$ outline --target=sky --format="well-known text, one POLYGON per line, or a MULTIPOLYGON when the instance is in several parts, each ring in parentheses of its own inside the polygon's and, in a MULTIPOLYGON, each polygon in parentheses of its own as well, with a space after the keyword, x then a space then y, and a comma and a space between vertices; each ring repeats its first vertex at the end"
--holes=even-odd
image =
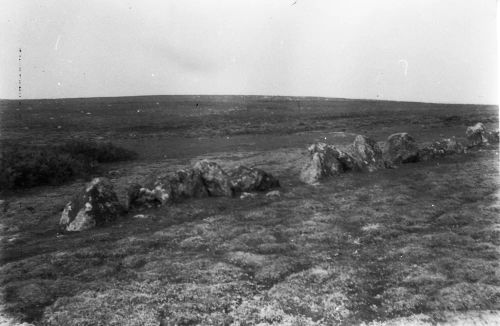
POLYGON ((0 0, 0 98, 18 99, 19 49, 22 48, 21 67, 21 98, 48 98, 188 94, 239 94, 299 96, 314 96, 455 103, 498 104, 498 66, 496 22, 497 6, 494 0, 199 0, 0 0))

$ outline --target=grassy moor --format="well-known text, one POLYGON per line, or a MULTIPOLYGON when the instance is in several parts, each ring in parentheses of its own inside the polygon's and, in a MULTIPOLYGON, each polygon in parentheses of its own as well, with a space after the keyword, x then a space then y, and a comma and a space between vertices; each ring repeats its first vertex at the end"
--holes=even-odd
MULTIPOLYGON (((370 172, 345 172, 310 186, 298 178, 308 157, 307 146, 320 141, 344 149, 358 135, 367 135, 382 145, 390 134, 408 132, 421 148, 439 139, 453 137, 464 142, 466 128, 481 121, 488 130, 498 130, 498 106, 463 105, 299 97, 245 96, 147 96, 137 97, 0 101, 0 138, 3 162, 17 149, 38 153, 49 148, 54 162, 67 162, 67 168, 81 164, 85 173, 77 173, 61 180, 10 187, 1 194, 0 225, 1 258, 0 285, 2 296, 0 324, 65 325, 341 325, 491 325, 500 320, 500 190, 498 145, 477 146, 462 153, 370 172), (157 207, 131 208, 111 223, 79 232, 69 232, 58 226, 65 206, 95 176, 109 178, 120 202, 126 206, 129 186, 143 183, 151 175, 176 171, 204 159, 209 159, 227 171, 240 165, 262 169, 279 179, 280 188, 272 192, 255 192, 246 196, 189 198, 157 207)), ((42 161, 28 154, 18 161, 42 161)), ((47 169, 59 169, 60 163, 47 169)))

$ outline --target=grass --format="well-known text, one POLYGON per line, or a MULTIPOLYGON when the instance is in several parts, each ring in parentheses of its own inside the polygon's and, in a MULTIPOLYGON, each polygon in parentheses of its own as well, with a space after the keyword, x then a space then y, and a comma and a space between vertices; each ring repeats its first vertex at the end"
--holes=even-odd
POLYGON ((108 139, 118 145, 125 145, 138 153, 145 160, 179 157, 194 157, 201 154, 218 151, 255 150, 267 150, 282 147, 305 147, 321 136, 337 142, 345 141, 340 137, 332 139, 332 132, 360 133, 381 141, 394 132, 406 132, 416 137, 417 142, 438 140, 442 132, 451 130, 450 136, 464 136, 466 126, 481 121, 488 127, 498 125, 498 110, 496 106, 439 104, 317 98, 238 96, 150 96, 138 97, 80 99, 26 100, 19 105, 17 101, 0 101, 0 126, 2 138, 25 143, 48 144, 77 137, 85 139, 108 139))
POLYGON ((330 180, 317 187, 295 184, 282 189, 282 197, 271 200, 262 195, 250 200, 222 198, 187 201, 174 206, 147 211, 148 219, 123 218, 117 225, 59 238, 50 235, 40 238, 23 237, 4 244, 4 260, 1 284, 9 314, 25 320, 42 321, 48 325, 91 325, 100 322, 110 325, 158 325, 159 321, 181 324, 226 325, 278 324, 325 325, 353 324, 375 320, 384 320, 422 314, 436 322, 452 311, 493 310, 500 308, 500 275, 498 271, 498 221, 497 184, 486 182, 498 175, 495 152, 487 151, 462 157, 459 169, 450 169, 457 161, 440 161, 439 165, 410 164, 397 169, 330 180), (35 245, 32 252, 17 257, 10 254, 35 245), (473 191, 484 194, 473 201, 463 195, 473 191), (44 241, 50 243, 44 253, 44 241), (401 203, 392 202, 397 195, 401 203))
MULTIPOLYGON (((155 130, 150 138, 147 117, 141 139, 140 159, 132 163, 114 165, 120 171, 111 179, 120 198, 125 201, 127 187, 134 182, 142 182, 149 173, 174 171, 201 158, 214 159, 226 170, 238 165, 256 166, 277 176, 282 184, 280 197, 268 198, 262 193, 251 199, 209 198, 183 201, 174 205, 141 211, 145 218, 134 218, 135 212, 130 212, 113 225, 73 234, 58 234, 57 225, 62 209, 73 193, 83 187, 84 182, 77 181, 48 189, 35 189, 4 198, 4 211, 0 223, 1 246, 0 287, 3 314, 15 320, 45 325, 357 325, 431 324, 445 319, 454 324, 477 320, 487 315, 492 325, 500 318, 499 227, 500 198, 497 148, 489 148, 427 162, 408 164, 393 170, 382 170, 372 173, 351 173, 332 178, 315 187, 299 183, 298 177, 306 152, 302 143, 325 135, 321 133, 301 133, 280 138, 286 124, 270 127, 265 146, 253 135, 235 140, 217 136, 203 140, 183 138, 175 145, 155 130), (239 148, 242 140, 256 142, 243 150, 239 148), (175 150, 189 153, 176 156, 175 150)), ((383 108, 382 120, 374 120, 374 114, 345 116, 328 108, 329 102, 307 115, 307 110, 294 108, 291 120, 305 116, 303 126, 317 127, 317 116, 325 116, 325 128, 331 128, 330 122, 343 121, 343 127, 355 132, 369 131, 381 140, 393 131, 406 131, 417 126, 395 126, 381 123, 384 117, 397 124, 400 103, 383 108)), ((441 111, 423 104, 410 114, 430 127, 416 130, 416 140, 452 135, 471 119, 492 117, 490 113, 474 107, 446 107, 441 111)), ((125 104, 123 116, 135 116, 137 106, 150 105, 150 113, 158 112, 158 120, 179 115, 173 121, 190 121, 183 113, 195 113, 185 101, 164 112, 156 111, 153 100, 125 104)), ((89 102, 79 102, 91 115, 93 137, 104 137, 116 113, 116 107, 93 109, 89 102)), ((207 128, 214 128, 228 115, 235 119, 235 128, 240 125, 240 113, 228 110, 239 103, 220 102, 221 108, 204 98, 209 109, 220 110, 210 114, 202 110, 197 114, 208 114, 207 128)), ((246 109, 242 117, 252 116, 252 110, 285 115, 289 102, 275 106, 271 104, 246 109)), ((124 134, 114 134, 117 144, 131 145, 124 134)), ((44 129, 33 121, 27 134, 32 135, 44 129)), ((194 128, 189 122, 180 129, 187 134, 194 128)), ((74 112, 60 118, 67 122, 75 118, 74 112)), ((6 137, 16 137, 16 131, 8 127, 6 137)), ((7 127, 23 121, 3 120, 7 127)), ((33 103, 32 115, 42 111, 33 103)), ((248 127, 256 128, 257 114, 248 127)), ((65 111, 53 108, 49 115, 65 111)), ((174 105, 172 99, 159 105, 174 105)))

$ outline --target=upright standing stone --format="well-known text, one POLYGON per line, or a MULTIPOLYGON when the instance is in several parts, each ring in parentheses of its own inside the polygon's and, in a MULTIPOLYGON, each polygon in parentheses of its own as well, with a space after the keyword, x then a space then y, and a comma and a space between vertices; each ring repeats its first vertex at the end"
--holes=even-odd
POLYGON ((200 171, 190 168, 179 170, 174 173, 169 174, 169 180, 171 189, 171 193, 174 200, 188 198, 199 198, 208 196, 208 192, 204 184, 200 171))
POLYGON ((343 168, 342 164, 337 157, 340 156, 340 152, 333 147, 324 143, 317 143, 312 145, 308 148, 310 159, 302 169, 300 175, 301 182, 302 181, 309 184, 315 184, 321 179, 326 177, 335 175, 342 172, 344 168, 343 168))
POLYGON ((466 131, 466 135, 468 143, 468 147, 473 147, 481 145, 494 144, 499 144, 499 130, 493 131, 488 131, 482 123, 477 123, 473 126, 469 126, 466 131))
POLYGON ((383 149, 383 154, 386 165, 390 166, 397 165, 403 163, 407 163, 414 162, 418 161, 418 154, 419 150, 416 142, 411 136, 406 133, 397 133, 389 136, 383 149))
POLYGON ((129 207, 146 208, 154 206, 162 206, 169 203, 187 198, 197 198, 209 196, 207 190, 204 184, 199 171, 190 168, 164 174, 153 174, 148 177, 144 186, 136 185, 132 185, 129 189, 129 207))
POLYGON ((466 131, 466 135, 469 147, 472 147, 480 145, 484 143, 488 143, 488 139, 486 137, 486 130, 485 126, 481 123, 479 122, 472 126, 467 127, 466 131))
POLYGON ((351 156, 355 158, 357 162, 357 166, 362 170, 366 170, 372 172, 380 168, 384 168, 384 164, 382 156, 382 150, 379 146, 376 141, 368 137, 360 135, 357 135, 351 147, 351 156))
POLYGON ((199 172, 200 174, 209 196, 229 196, 229 197, 233 195, 230 179, 227 173, 216 163, 211 161, 205 160, 201 160, 196 163, 193 167, 194 170, 199 172))
POLYGON ((110 181, 106 178, 95 178, 78 194, 74 196, 72 200, 67 204, 62 213, 60 224, 68 231, 80 231, 92 228, 96 226, 100 226, 115 220, 123 210, 122 206, 119 202, 116 194, 110 181))

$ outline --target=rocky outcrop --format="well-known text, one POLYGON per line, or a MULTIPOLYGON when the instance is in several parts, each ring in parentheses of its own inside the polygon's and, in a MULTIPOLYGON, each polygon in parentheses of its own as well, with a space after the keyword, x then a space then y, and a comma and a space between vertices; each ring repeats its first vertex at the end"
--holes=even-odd
POLYGON ((419 149, 415 140, 409 134, 405 133, 397 133, 389 136, 387 140, 383 149, 383 155, 386 166, 390 167, 404 163, 416 162, 418 159, 419 149))
POLYGON ((95 178, 79 193, 67 204, 62 213, 60 221, 60 225, 68 231, 81 231, 105 224, 113 221, 123 212, 123 208, 119 201, 111 183, 107 178, 95 178))
POLYGON ((216 163, 211 161, 205 160, 201 160, 196 163, 193 167, 194 170, 201 175, 201 179, 202 179, 209 196, 233 196, 233 191, 231 185, 231 181, 229 175, 216 163))
POLYGON ((423 148, 419 150, 418 156, 420 161, 426 161, 449 155, 456 154, 460 154, 465 152, 465 146, 461 143, 457 141, 455 137, 451 137, 453 138, 442 139, 433 143, 430 145, 423 148))
POLYGON ((265 191, 270 189, 280 187, 279 181, 275 177, 268 173, 260 169, 254 168, 249 168, 244 166, 240 166, 230 172, 231 184, 232 189, 236 193, 244 192, 261 191, 265 191))

